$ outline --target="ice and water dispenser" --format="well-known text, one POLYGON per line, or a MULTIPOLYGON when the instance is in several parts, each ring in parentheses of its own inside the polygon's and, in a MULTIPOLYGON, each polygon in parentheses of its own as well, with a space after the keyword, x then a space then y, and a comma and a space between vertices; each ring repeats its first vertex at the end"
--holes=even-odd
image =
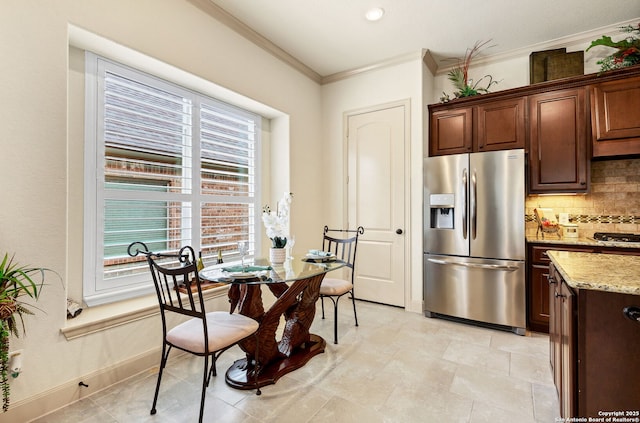
POLYGON ((455 211, 454 206, 454 194, 429 194, 430 214, 430 227, 440 229, 454 229, 454 215, 455 211))

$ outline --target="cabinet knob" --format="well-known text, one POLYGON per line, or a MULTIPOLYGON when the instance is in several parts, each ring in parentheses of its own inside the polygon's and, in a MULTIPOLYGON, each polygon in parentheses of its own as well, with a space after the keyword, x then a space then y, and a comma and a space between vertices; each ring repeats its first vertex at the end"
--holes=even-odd
POLYGON ((640 307, 634 306, 628 306, 630 307, 625 307, 623 310, 623 314, 628 318, 633 321, 640 323, 640 307))
POLYGON ((396 232, 396 234, 401 235, 403 232, 403 230, 401 229, 397 229, 396 232))
POLYGON ((557 283, 553 276, 551 275, 547 275, 548 280, 549 284, 555 284, 557 283))
POLYGON ((587 185, 586 184, 586 182, 584 181, 580 181, 580 185, 583 186, 587 185))
POLYGON ((560 294, 556 292, 555 295, 556 298, 566 298, 566 295, 562 294, 560 294))

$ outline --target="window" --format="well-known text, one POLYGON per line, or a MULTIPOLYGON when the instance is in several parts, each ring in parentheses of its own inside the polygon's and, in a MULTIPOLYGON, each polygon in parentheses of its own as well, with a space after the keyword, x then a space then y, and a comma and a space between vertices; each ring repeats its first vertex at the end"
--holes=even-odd
POLYGON ((202 95, 87 52, 86 67, 85 216, 84 299, 89 306, 125 299, 152 292, 153 288, 144 257, 130 258, 126 251, 131 242, 142 241, 153 251, 174 251, 187 244, 200 251, 204 259, 217 257, 219 250, 227 262, 237 258, 237 241, 247 239, 254 252, 259 238, 255 236, 259 215, 257 186, 260 116, 202 95))

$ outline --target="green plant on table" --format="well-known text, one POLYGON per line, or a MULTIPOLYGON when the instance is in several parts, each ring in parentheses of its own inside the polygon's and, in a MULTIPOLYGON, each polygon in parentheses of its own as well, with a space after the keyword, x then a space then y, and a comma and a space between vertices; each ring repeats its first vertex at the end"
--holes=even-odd
POLYGON ((9 368, 9 346, 11 333, 19 338, 18 319, 22 327, 22 333, 26 334, 23 316, 34 314, 29 305, 22 301, 25 297, 38 300, 44 283, 44 275, 49 269, 20 265, 14 262, 14 257, 5 253, 4 257, 0 263, 0 390, 2 390, 3 406, 4 413, 8 410, 10 401, 9 368))

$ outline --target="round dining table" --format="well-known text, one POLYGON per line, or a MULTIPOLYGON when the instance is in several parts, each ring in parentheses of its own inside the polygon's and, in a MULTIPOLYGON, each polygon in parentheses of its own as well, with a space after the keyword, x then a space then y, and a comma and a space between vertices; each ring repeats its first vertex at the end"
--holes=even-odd
POLYGON ((206 267, 199 272, 200 279, 204 281, 230 284, 228 292, 231 313, 236 312, 259 321, 259 327, 255 337, 250 337, 239 343, 240 348, 245 352, 245 357, 235 361, 226 373, 225 380, 229 386, 239 389, 253 389, 275 383, 282 376, 305 365, 312 357, 325 351, 326 343, 322 337, 308 332, 315 316, 320 285, 326 273, 345 266, 344 262, 325 258, 313 259, 295 259, 289 258, 282 264, 272 264, 262 259, 256 259, 245 265, 219 265, 206 267), (275 297, 275 302, 265 310, 262 297, 263 286, 267 288, 275 297), (284 326, 278 339, 278 329, 284 318, 284 326))

